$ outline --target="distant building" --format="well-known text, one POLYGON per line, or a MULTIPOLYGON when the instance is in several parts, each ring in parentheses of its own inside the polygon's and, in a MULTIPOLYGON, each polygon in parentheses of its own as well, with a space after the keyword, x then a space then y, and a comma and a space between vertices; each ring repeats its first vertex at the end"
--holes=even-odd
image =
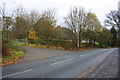
POLYGON ((81 43, 89 43, 89 41, 82 40, 81 43))

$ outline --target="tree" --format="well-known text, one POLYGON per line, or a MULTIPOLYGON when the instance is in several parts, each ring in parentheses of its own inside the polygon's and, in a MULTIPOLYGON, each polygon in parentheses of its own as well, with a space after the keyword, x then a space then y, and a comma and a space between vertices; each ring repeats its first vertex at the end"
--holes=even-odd
POLYGON ((110 46, 112 35, 110 34, 110 30, 109 30, 105 28, 104 28, 100 31, 99 31, 98 35, 98 39, 96 40, 99 44, 100 47, 106 47, 110 46))
POLYGON ((55 31, 54 38, 57 39, 65 39, 66 35, 64 30, 61 26, 57 26, 54 30, 55 31))
POLYGON ((71 31, 71 30, 65 27, 58 26, 54 28, 54 34, 53 34, 55 39, 67 40, 71 40, 72 39, 71 36, 72 38, 71 31))
POLYGON ((84 28, 84 24, 85 14, 86 16, 84 9, 82 8, 73 7, 75 8, 71 9, 67 17, 65 17, 65 24, 66 24, 68 28, 72 30, 73 36, 74 37, 73 41, 78 48, 81 46, 82 36, 81 37, 82 31, 83 26, 84 28))
POLYGON ((8 16, 4 16, 3 19, 3 26, 2 30, 3 28, 2 33, 2 37, 7 39, 8 41, 9 35, 9 29, 12 23, 12 18, 8 16))
POLYGON ((111 35, 112 33, 112 38, 111 45, 112 47, 116 46, 117 38, 117 32, 114 26, 113 26, 110 31, 111 35))
POLYGON ((112 11, 108 14, 106 15, 107 19, 105 21, 105 25, 108 26, 113 26, 118 28, 118 45, 120 48, 120 11, 115 10, 113 11, 112 11))
POLYGON ((55 15, 55 11, 53 10, 48 10, 43 12, 42 11, 40 18, 36 23, 34 26, 35 26, 34 29, 37 33, 37 35, 40 39, 40 37, 44 37, 44 39, 49 39, 53 37, 54 31, 53 30, 55 29, 53 29, 56 25, 55 15))
POLYGON ((40 18, 40 16, 38 12, 33 10, 31 11, 30 11, 29 15, 28 13, 24 14, 24 18, 28 21, 28 24, 29 28, 34 28, 34 26, 36 23, 40 18))
POLYGON ((15 19, 16 23, 15 21, 14 26, 12 30, 15 34, 16 32, 16 38, 20 39, 25 38, 27 37, 27 33, 29 28, 28 27, 27 22, 28 24, 28 21, 22 17, 16 17, 16 21, 15 19))
POLYGON ((31 39, 37 39, 36 33, 32 27, 30 30, 29 28, 28 34, 28 38, 31 39))
POLYGON ((7 14, 6 9, 6 3, 3 3, 1 8, 0 6, 0 16, 1 22, 2 26, 1 24, 2 33, 2 37, 7 40, 8 40, 9 36, 9 30, 12 23, 12 17, 7 14))
POLYGON ((18 7, 15 11, 15 15, 14 13, 15 17, 13 26, 12 31, 13 36, 12 37, 19 39, 27 38, 28 37, 27 33, 28 33, 29 26, 30 28, 29 22, 26 18, 26 16, 25 11, 23 7, 18 7))
POLYGON ((89 41, 89 46, 90 46, 94 45, 95 47, 95 43, 97 38, 96 39, 97 35, 97 32, 101 30, 102 28, 102 27, 99 20, 97 18, 96 14, 92 13, 87 13, 87 15, 85 19, 85 28, 86 32, 85 30, 86 36, 85 34, 86 38, 86 41, 89 41))
POLYGON ((108 14, 106 15, 107 19, 105 21, 105 25, 108 26, 114 26, 120 28, 119 19, 119 15, 118 11, 114 10, 115 11, 112 11, 108 14))

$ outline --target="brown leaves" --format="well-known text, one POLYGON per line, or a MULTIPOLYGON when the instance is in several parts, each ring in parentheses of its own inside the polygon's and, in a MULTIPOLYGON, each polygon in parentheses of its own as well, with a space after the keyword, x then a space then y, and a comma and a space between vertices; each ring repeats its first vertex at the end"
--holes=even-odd
POLYGON ((1 66, 9 65, 10 64, 14 64, 18 63, 19 59, 20 58, 16 58, 13 60, 6 61, 2 60, 3 61, 0 65, 1 66))

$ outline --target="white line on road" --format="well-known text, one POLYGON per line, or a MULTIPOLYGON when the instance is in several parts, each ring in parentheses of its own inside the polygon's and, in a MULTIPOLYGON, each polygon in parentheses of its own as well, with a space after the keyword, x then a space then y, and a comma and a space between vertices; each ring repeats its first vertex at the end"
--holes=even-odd
POLYGON ((71 59, 66 59, 68 60, 61 61, 54 63, 50 64, 53 65, 57 64, 67 61, 69 61, 75 58, 69 58, 71 59))
POLYGON ((15 73, 8 75, 1 77, 3 78, 15 75, 27 72, 31 71, 33 69, 28 69, 30 70, 27 70, 15 73))
POLYGON ((80 55, 80 57, 91 54, 89 53, 82 55, 80 55))
POLYGON ((71 58, 64 61, 69 61, 75 58, 71 58))
POLYGON ((59 61, 61 62, 52 63, 51 65, 59 64, 60 63, 65 61, 59 61))
POLYGON ((85 55, 80 55, 80 57, 81 57, 85 55))

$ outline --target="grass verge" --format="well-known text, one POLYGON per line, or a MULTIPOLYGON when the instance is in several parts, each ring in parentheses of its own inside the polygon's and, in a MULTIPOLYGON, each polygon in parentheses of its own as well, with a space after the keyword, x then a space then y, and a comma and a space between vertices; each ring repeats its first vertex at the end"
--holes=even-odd
MULTIPOLYGON (((10 55, 6 56, 2 56, 0 65, 4 66, 9 64, 13 64, 17 63, 20 59, 24 57, 25 51, 22 47, 24 44, 25 46, 25 44, 16 40, 10 40, 7 45, 9 49, 8 52, 9 50, 10 55)), ((4 54, 6 53, 1 53, 4 54)), ((4 49, 3 47, 2 49, 4 49)))

